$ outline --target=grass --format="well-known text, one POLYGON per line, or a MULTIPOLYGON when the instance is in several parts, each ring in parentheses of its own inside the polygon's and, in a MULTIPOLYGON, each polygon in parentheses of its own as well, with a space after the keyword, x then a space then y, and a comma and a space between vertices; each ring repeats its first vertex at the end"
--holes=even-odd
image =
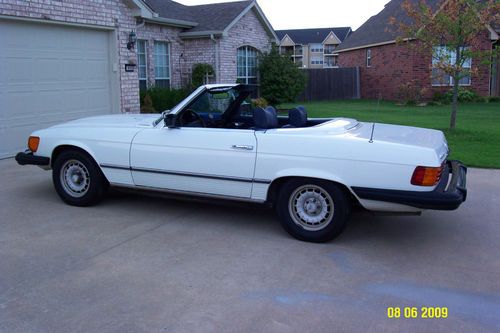
MULTIPOLYGON (((437 129, 445 131, 452 153, 450 158, 460 160, 469 166, 485 168, 500 168, 500 102, 459 104, 456 129, 452 131, 448 130, 451 111, 451 105, 427 106, 423 107, 415 106, 399 106, 392 102, 365 100, 354 100, 352 101, 329 101, 301 103, 306 107, 309 117, 348 117, 357 119, 361 121, 387 123, 437 129)), ((295 106, 293 103, 280 106, 285 109, 295 106)))

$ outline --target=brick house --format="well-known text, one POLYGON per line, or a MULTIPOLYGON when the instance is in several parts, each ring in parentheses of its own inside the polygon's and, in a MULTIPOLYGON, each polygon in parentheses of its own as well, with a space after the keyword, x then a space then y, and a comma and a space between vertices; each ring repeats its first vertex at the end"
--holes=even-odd
POLYGON ((256 81, 256 57, 258 53, 267 51, 277 39, 275 32, 255 0, 195 6, 185 6, 170 0, 31 0, 27 1, 1 0, 0 5, 0 128, 0 158, 12 155, 17 150, 23 148, 26 137, 32 130, 75 118, 110 113, 139 113, 139 89, 153 86, 168 87, 180 87, 189 81, 192 66, 197 63, 210 63, 215 69, 214 82, 226 83, 239 81, 252 83, 256 81))
MULTIPOLYGON (((336 50, 339 57, 339 66, 344 67, 360 67, 360 74, 361 98, 381 98, 391 100, 399 100, 403 85, 410 84, 423 90, 423 99, 430 100, 435 93, 449 90, 452 85, 452 79, 441 75, 433 74, 432 61, 432 54, 424 55, 415 48, 395 43, 398 36, 397 27, 388 23, 393 16, 398 21, 408 21, 404 11, 401 6, 404 0, 391 0, 382 11, 368 20, 357 30, 350 35, 336 50)), ((482 65, 476 59, 471 59, 470 66, 477 67, 478 73, 460 81, 460 85, 472 90, 483 96, 498 95, 498 72, 496 64, 492 66, 482 65)), ((478 47, 482 50, 490 50, 498 46, 499 30, 491 27, 485 27, 485 31, 478 36, 478 47)), ((435 8, 442 2, 438 0, 428 0, 427 3, 435 8)))

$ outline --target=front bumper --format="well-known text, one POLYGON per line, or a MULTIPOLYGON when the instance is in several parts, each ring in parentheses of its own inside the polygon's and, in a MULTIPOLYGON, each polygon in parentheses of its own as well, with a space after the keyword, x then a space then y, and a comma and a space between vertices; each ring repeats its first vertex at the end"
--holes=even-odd
POLYGON ((32 152, 27 150, 28 151, 18 153, 15 158, 15 159, 19 165, 30 165, 45 166, 49 166, 50 162, 50 158, 41 156, 34 156, 32 152))
POLYGON ((391 190, 353 187, 353 191, 358 197, 362 199, 395 203, 423 209, 442 210, 456 210, 462 203, 466 201, 467 196, 466 181, 467 169, 460 161, 447 161, 446 168, 438 185, 434 191, 426 192, 391 190))

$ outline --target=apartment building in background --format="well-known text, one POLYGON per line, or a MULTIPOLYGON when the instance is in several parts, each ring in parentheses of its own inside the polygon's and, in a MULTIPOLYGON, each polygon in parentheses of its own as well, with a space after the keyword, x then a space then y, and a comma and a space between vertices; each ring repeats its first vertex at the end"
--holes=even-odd
POLYGON ((338 46, 351 34, 352 30, 350 27, 339 27, 335 28, 298 29, 284 30, 275 30, 279 39, 280 53, 285 54, 289 54, 292 60, 301 68, 332 68, 337 67, 337 56, 335 51, 338 46))

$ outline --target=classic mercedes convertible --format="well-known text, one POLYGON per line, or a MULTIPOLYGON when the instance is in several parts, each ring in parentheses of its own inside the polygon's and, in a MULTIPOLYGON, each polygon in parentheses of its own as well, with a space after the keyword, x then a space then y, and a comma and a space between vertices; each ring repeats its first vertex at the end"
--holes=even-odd
POLYGON ((361 122, 347 118, 314 119, 307 117, 307 111, 302 107, 293 108, 286 116, 279 116, 273 107, 253 108, 250 99, 253 87, 236 84, 202 86, 171 110, 155 115, 113 115, 80 119, 34 132, 28 139, 28 151, 17 154, 16 159, 20 165, 37 165, 52 172, 55 189, 64 202, 77 206, 89 206, 98 203, 104 196, 108 185, 222 199, 266 203, 275 207, 285 230, 298 239, 313 242, 329 241, 341 233, 347 222, 352 207, 359 206, 370 211, 417 214, 426 209, 455 210, 466 198, 466 167, 459 162, 447 160, 449 151, 446 139, 441 131, 411 127, 361 122))

